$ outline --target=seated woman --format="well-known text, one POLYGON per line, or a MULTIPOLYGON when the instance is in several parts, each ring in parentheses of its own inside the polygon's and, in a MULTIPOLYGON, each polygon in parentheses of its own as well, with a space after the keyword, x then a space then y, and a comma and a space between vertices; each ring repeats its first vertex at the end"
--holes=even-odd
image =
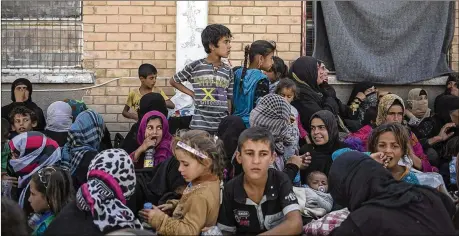
POLYGON ((356 152, 347 152, 334 161, 329 174, 329 189, 334 200, 338 204, 348 208, 350 212, 349 216, 343 221, 341 225, 333 230, 330 235, 455 235, 454 229, 451 218, 455 210, 453 202, 446 196, 428 187, 412 185, 404 182, 396 181, 391 173, 384 169, 384 167, 362 153, 356 152))
POLYGON ((92 159, 97 155, 104 132, 104 122, 102 116, 94 111, 90 110, 87 110, 82 112, 77 116, 75 121, 71 126, 68 132, 68 139, 62 150, 62 157, 64 166, 69 167, 74 183, 76 189, 81 185, 87 181, 87 169, 92 159))
POLYGON ((33 90, 32 87, 32 83, 27 79, 23 78, 19 78, 14 81, 11 85, 11 97, 12 103, 6 105, 1 108, 1 117, 7 119, 8 119, 11 111, 17 106, 24 106, 33 111, 36 115, 38 119, 37 126, 34 130, 39 131, 43 131, 46 126, 46 121, 42 109, 35 104, 32 100, 32 94, 33 90))
POLYGON ((242 169, 240 165, 236 166, 237 170, 235 168, 233 171, 233 164, 231 163, 234 155, 237 149, 238 143, 238 139, 240 135, 246 128, 246 127, 241 117, 237 116, 228 116, 223 119, 219 125, 217 132, 217 136, 223 141, 225 152, 226 157, 225 161, 227 164, 225 170, 226 175, 223 180, 226 181, 230 179, 235 176, 234 173, 241 173, 242 169))
POLYGON ((294 140, 299 140, 294 136, 299 134, 295 130, 294 124, 291 119, 291 111, 290 106, 280 95, 274 94, 268 94, 261 98, 256 106, 250 114, 250 127, 261 127, 265 128, 271 132, 275 139, 275 150, 277 154, 277 157, 274 163, 274 168, 280 171, 286 170, 288 175, 294 179, 299 169, 303 167, 302 161, 302 157, 297 156, 295 151, 297 144, 294 143, 294 140))
POLYGON ((356 117, 361 123, 363 126, 364 117, 365 113, 369 107, 377 107, 378 101, 377 89, 375 88, 374 84, 367 82, 356 83, 352 91, 347 104, 352 110, 352 117, 356 117))
POLYGON ((98 235, 102 236, 117 230, 127 228, 134 228, 141 229, 141 224, 134 213, 126 206, 126 201, 134 194, 136 181, 134 166, 132 161, 127 153, 121 149, 108 149, 98 154, 90 163, 87 175, 89 180, 79 188, 76 194, 76 200, 71 202, 64 207, 47 228, 44 235, 54 236, 55 235, 98 235))
POLYGON ((408 156, 410 149, 410 140, 407 129, 399 123, 390 123, 388 124, 384 124, 373 130, 368 140, 368 150, 373 158, 385 166, 393 175, 394 179, 403 181, 414 184, 430 186, 448 195, 444 182, 441 175, 437 173, 424 173, 412 168, 413 162, 408 156))
POLYGON ((47 136, 54 140, 58 143, 60 147, 63 147, 67 141, 68 131, 73 122, 72 109, 69 104, 61 101, 58 101, 53 103, 48 107, 47 112, 47 125, 43 133, 47 136))
POLYGON ((7 174, 11 177, 18 177, 17 192, 12 194, 17 196, 19 205, 24 209, 27 215, 33 211, 27 199, 30 192, 29 186, 32 175, 39 171, 41 169, 45 167, 59 164, 61 160, 61 150, 59 146, 55 141, 36 131, 23 133, 18 135, 9 142, 9 146, 11 151, 11 158, 8 162, 7 174))
MULTIPOLYGON (((73 121, 74 123, 76 119, 79 114, 84 111, 88 110, 88 108, 84 102, 79 100, 69 99, 65 99, 64 102, 68 103, 71 107, 72 109, 72 113, 73 121)), ((105 125, 103 136, 99 146, 99 150, 97 151, 100 151, 113 148, 113 146, 111 140, 111 135, 107 127, 105 125)))
POLYGON ((74 196, 74 190, 71 177, 67 171, 57 167, 45 167, 33 175, 30 184, 30 196, 28 200, 30 203, 35 213, 29 220, 29 225, 33 230, 32 236, 39 236, 43 235, 49 225, 60 212, 66 204, 73 200, 74 196))
POLYGON ((307 168, 301 171, 301 183, 307 183, 307 176, 312 172, 319 171, 328 175, 332 162, 331 154, 337 150, 348 146, 339 141, 338 127, 336 119, 334 114, 327 110, 323 110, 317 112, 311 116, 311 119, 309 125, 311 131, 310 136, 311 144, 307 144, 302 147, 299 154, 306 154, 311 157, 311 163, 307 168))
POLYGON ((161 94, 157 93, 148 93, 143 96, 140 100, 139 105, 138 115, 139 119, 136 123, 133 124, 129 132, 121 144, 120 148, 124 150, 128 153, 131 153, 138 149, 140 144, 138 144, 137 139, 137 135, 140 124, 142 119, 145 114, 151 111, 160 111, 163 115, 167 117, 168 112, 164 98, 161 94))
POLYGON ((138 131, 137 136, 137 140, 139 147, 133 152, 130 155, 133 160, 135 164, 136 169, 140 169, 144 168, 144 163, 146 151, 150 149, 154 149, 153 166, 157 165, 162 162, 166 160, 172 156, 171 144, 173 137, 169 132, 169 128, 167 119, 161 112, 157 111, 150 111, 144 115, 141 121, 138 131))
MULTIPOLYGON (((351 139, 360 141, 362 147, 367 147, 368 138, 374 128, 385 123, 402 123, 405 110, 405 106, 403 100, 398 96, 394 94, 387 94, 382 97, 379 102, 378 107, 378 113, 376 121, 375 126, 367 125, 363 127, 358 131, 349 135, 346 139, 351 139)), ((438 168, 432 167, 427 157, 424 153, 422 146, 414 133, 410 132, 411 146, 412 151, 409 152, 409 157, 413 160, 415 169, 421 170, 425 172, 429 172, 438 171, 438 168)), ((349 141, 345 140, 346 144, 349 141)), ((360 151, 366 151, 365 149, 360 151)))

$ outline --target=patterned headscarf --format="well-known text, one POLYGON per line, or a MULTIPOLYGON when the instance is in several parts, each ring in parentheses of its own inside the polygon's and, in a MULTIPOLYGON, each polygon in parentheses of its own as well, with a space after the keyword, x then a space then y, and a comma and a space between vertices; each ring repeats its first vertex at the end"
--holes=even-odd
POLYGON ((293 127, 290 122, 291 110, 290 105, 280 96, 276 94, 268 94, 260 99, 257 105, 250 114, 250 127, 263 127, 269 130, 273 135, 275 139, 276 151, 283 155, 285 146, 290 146, 294 144, 295 137, 291 135, 293 127))
POLYGON ((64 102, 68 103, 72 109, 73 122, 74 121, 80 113, 88 109, 86 105, 83 101, 71 99, 65 99, 64 102))
POLYGON ((387 94, 380 99, 378 106, 378 112, 376 121, 376 125, 378 126, 384 123, 388 114, 389 108, 393 105, 396 100, 400 103, 403 109, 404 112, 405 108, 404 102, 402 98, 394 94, 387 94))
POLYGON ((67 142, 64 146, 62 152, 63 165, 67 167, 68 166, 71 174, 74 174, 84 156, 86 152, 91 151, 97 152, 104 133, 104 122, 102 116, 94 111, 90 110, 86 110, 79 114, 75 121, 71 126, 68 132, 67 142))
MULTIPOLYGON (((9 143, 9 145, 11 152, 16 154, 17 158, 9 160, 9 162, 16 175, 19 175, 18 188, 27 188, 32 175, 44 167, 53 165, 61 160, 61 151, 59 146, 55 141, 36 131, 32 131, 30 132, 22 133, 14 137, 9 143)), ((20 205, 23 206, 25 194, 26 191, 22 191, 19 200, 20 205)))
POLYGON ((49 106, 47 110, 47 119, 46 123, 47 125, 45 129, 48 130, 56 132, 67 132, 72 124, 72 109, 69 104, 61 101, 56 101, 49 106))
POLYGON ((108 149, 98 154, 91 162, 88 169, 87 182, 80 187, 76 195, 77 206, 80 210, 91 212, 93 219, 93 223, 98 227, 101 232, 106 232, 116 228, 142 228, 141 224, 132 211, 126 206, 127 200, 135 193, 136 177, 133 162, 127 153, 121 149, 108 149))

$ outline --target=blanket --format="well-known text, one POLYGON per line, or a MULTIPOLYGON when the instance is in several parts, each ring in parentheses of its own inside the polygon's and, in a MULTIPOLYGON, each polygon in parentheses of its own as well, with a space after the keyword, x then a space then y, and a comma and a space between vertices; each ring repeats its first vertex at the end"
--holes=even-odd
POLYGON ((307 187, 293 187, 294 192, 297 197, 300 208, 301 213, 307 217, 311 217, 312 218, 317 219, 321 217, 330 212, 333 206, 333 200, 330 194, 326 193, 307 187))
POLYGON ((324 61, 329 69, 336 71, 337 79, 350 82, 371 82, 381 84, 405 84, 422 81, 452 72, 447 63, 447 54, 453 38, 455 20, 455 1, 390 1, 376 0, 374 1, 325 1, 315 2, 315 42, 313 56, 320 60, 324 61))

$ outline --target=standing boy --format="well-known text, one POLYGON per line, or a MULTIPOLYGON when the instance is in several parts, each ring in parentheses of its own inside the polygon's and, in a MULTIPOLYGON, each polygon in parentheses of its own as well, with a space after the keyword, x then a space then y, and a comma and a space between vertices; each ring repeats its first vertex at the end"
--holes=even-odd
POLYGON ((197 60, 185 66, 183 70, 174 75, 169 82, 173 87, 195 99, 195 112, 190 125, 191 129, 205 130, 212 134, 215 134, 222 119, 226 117, 231 111, 231 104, 233 85, 233 73, 230 67, 222 62, 221 58, 227 58, 230 54, 232 34, 228 28, 220 24, 213 24, 206 27, 203 31, 201 36, 203 45, 208 56, 205 58, 197 60), (194 92, 187 88, 181 83, 188 80, 193 86, 194 92))
POLYGON ((121 114, 126 118, 132 119, 137 121, 143 117, 138 117, 138 112, 140 100, 142 96, 148 93, 153 92, 159 93, 163 96, 166 101, 167 108, 173 109, 175 106, 169 99, 163 91, 155 86, 156 81, 157 77, 157 69, 153 65, 149 64, 142 64, 139 68, 138 72, 140 81, 141 81, 141 86, 136 90, 131 91, 128 96, 126 104, 121 114))
POLYGON ((236 154, 237 161, 242 165, 244 172, 231 180, 225 186, 223 192, 223 198, 218 219, 218 227, 223 232, 242 234, 259 234, 263 233, 267 235, 299 235, 302 230, 302 221, 297 200, 295 196, 290 178, 284 173, 268 167, 275 161, 275 148, 273 135, 266 129, 259 127, 253 127, 244 131, 240 136, 238 142, 238 150, 236 154))

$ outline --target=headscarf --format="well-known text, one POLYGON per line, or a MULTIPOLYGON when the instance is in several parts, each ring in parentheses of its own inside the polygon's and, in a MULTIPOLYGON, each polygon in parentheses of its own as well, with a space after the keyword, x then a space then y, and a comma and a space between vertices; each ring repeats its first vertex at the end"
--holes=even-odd
POLYGON ((98 154, 91 162, 88 169, 87 179, 87 183, 83 184, 78 190, 76 196, 77 206, 80 210, 91 212, 95 226, 103 233, 115 228, 142 228, 141 224, 136 218, 134 213, 126 206, 127 200, 135 193, 136 179, 133 162, 127 153, 121 149, 108 149, 98 154))
POLYGON ((327 110, 322 110, 317 112, 312 115, 310 120, 309 125, 311 125, 313 118, 317 118, 321 119, 324 123, 328 132, 329 139, 327 143, 323 145, 317 146, 313 141, 312 134, 312 130, 309 134, 310 140, 311 140, 311 144, 317 152, 323 152, 330 153, 330 154, 335 150, 337 145, 339 145, 339 133, 337 121, 334 114, 331 112, 327 110))
POLYGON ((343 154, 333 162, 329 174, 329 186, 330 192, 335 202, 343 207, 347 207, 352 212, 365 205, 375 205, 388 208, 401 208, 413 203, 418 203, 422 201, 424 196, 417 186, 397 181, 393 178, 391 173, 380 164, 373 159, 369 158, 365 154, 355 151, 350 151, 343 154))
POLYGON ((86 105, 83 101, 72 99, 65 99, 64 102, 68 103, 70 106, 72 110, 72 114, 73 120, 74 122, 75 120, 80 113, 87 110, 88 109, 86 105))
POLYGON ((256 107, 251 111, 250 116, 250 127, 263 127, 269 130, 273 135, 275 139, 276 151, 281 154, 284 154, 284 147, 293 145, 295 138, 290 135, 292 132, 293 126, 291 126, 290 121, 291 109, 289 104, 280 96, 276 94, 268 94, 261 98, 258 103, 256 107))
POLYGON ((459 97, 452 95, 443 95, 439 97, 438 96, 437 106, 436 108, 438 112, 438 114, 437 114, 443 123, 444 124, 451 122, 450 112, 459 109, 459 97))
MULTIPOLYGON (((13 138, 9 143, 10 150, 18 155, 18 159, 11 159, 9 162, 16 175, 19 175, 18 188, 27 188, 32 175, 44 167, 53 165, 61 160, 61 150, 59 146, 55 141, 36 131, 32 131, 28 132, 22 133, 13 138)), ((19 200, 20 205, 23 206, 25 194, 26 191, 22 191, 19 200)))
POLYGON ((294 80, 298 83, 306 85, 312 89, 322 97, 321 90, 318 84, 317 85, 318 69, 319 61, 313 57, 307 56, 302 56, 293 62, 289 70, 289 77, 294 80))
POLYGON ((424 91, 426 94, 427 96, 427 91, 423 89, 419 88, 414 88, 416 89, 411 89, 408 94, 407 104, 412 110, 416 110, 420 109, 426 111, 425 115, 424 116, 419 122, 420 122, 425 118, 430 117, 431 108, 430 110, 428 107, 428 100, 421 100, 421 96, 420 95, 421 91, 424 91))
POLYGON ((241 117, 237 116, 228 116, 223 119, 219 125, 217 132, 217 136, 223 141, 224 145, 225 152, 228 159, 226 160, 231 160, 232 157, 237 148, 238 143, 238 139, 240 135, 246 128, 246 127, 241 117))
POLYGON ((148 93, 142 96, 142 97, 139 102, 139 106, 138 115, 139 121, 142 119, 145 114, 151 111, 157 111, 161 112, 166 118, 168 116, 168 112, 164 98, 161 94, 151 92, 153 93, 148 93))
POLYGON ((137 142, 141 146, 145 139, 145 135, 148 122, 148 119, 153 116, 156 116, 160 118, 162 123, 163 135, 160 143, 156 145, 154 159, 155 165, 169 158, 173 155, 171 145, 173 137, 169 132, 169 126, 168 121, 164 114, 158 111, 150 111, 144 115, 142 119, 138 130, 137 137, 137 142))
POLYGON ((355 98, 358 93, 361 92, 363 93, 368 89, 375 86, 374 85, 374 84, 370 82, 362 82, 355 84, 353 89, 351 93, 347 104, 348 106, 351 105, 355 98))
POLYGON ((397 100, 401 105, 404 112, 405 109, 404 100, 397 95, 393 94, 387 94, 380 99, 378 106, 378 113, 376 121, 376 125, 378 126, 384 123, 385 123, 388 112, 390 108, 394 103, 397 100))
POLYGON ((94 111, 90 110, 87 110, 80 113, 77 117, 75 121, 71 126, 68 132, 67 142, 64 146, 62 152, 63 166, 68 165, 70 169, 70 173, 74 174, 84 156, 88 151, 92 151, 97 152, 104 133, 104 122, 102 116, 94 111))
POLYGON ((11 100, 14 102, 16 102, 15 93, 14 95, 15 88, 19 85, 26 85, 29 92, 29 96, 27 101, 24 102, 32 102, 32 94, 33 90, 32 87, 32 83, 27 79, 23 78, 19 78, 14 81, 11 86, 11 100))
POLYGON ((61 101, 56 101, 49 106, 47 110, 47 122, 46 130, 48 130, 56 132, 67 132, 72 124, 73 117, 72 116, 72 109, 69 104, 61 101))

